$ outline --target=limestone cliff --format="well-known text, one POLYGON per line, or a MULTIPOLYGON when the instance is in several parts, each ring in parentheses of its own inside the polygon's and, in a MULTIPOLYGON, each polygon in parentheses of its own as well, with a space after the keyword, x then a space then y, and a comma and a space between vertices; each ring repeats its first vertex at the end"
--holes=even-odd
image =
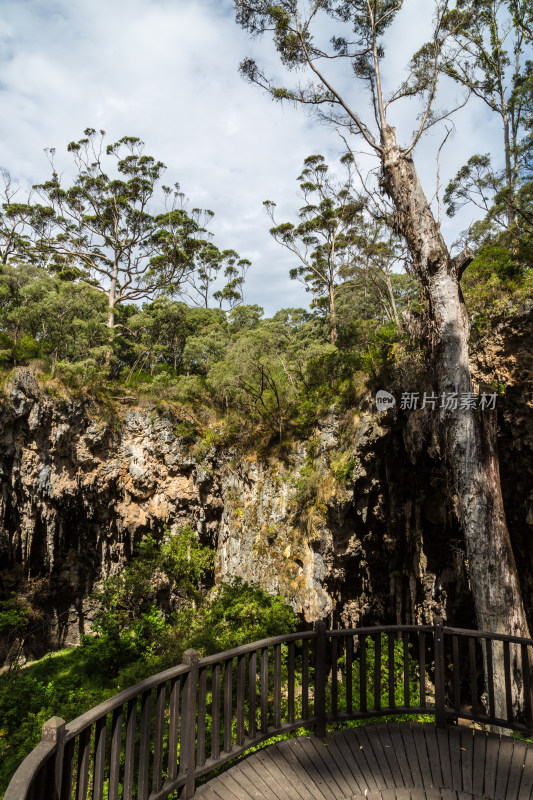
MULTIPOLYGON (((309 439, 295 443, 282 460, 241 452, 192 433, 187 417, 171 409, 132 407, 118 402, 106 415, 98 403, 41 385, 31 369, 17 369, 4 387, 0 428, 0 532, 1 576, 6 593, 24 579, 48 610, 27 651, 34 654, 51 645, 76 643, 80 633, 89 629, 92 609, 88 596, 98 580, 122 568, 142 535, 151 530, 159 537, 167 525, 171 533, 190 523, 202 541, 216 547, 216 582, 236 574, 281 594, 309 621, 329 615, 334 624, 387 621, 426 621, 439 611, 452 621, 474 622, 463 546, 452 507, 443 502, 446 477, 440 469, 436 443, 431 441, 424 415, 396 410, 376 413, 370 394, 357 408, 340 413, 333 409, 309 439)), ((528 545, 533 531, 533 404, 533 316, 530 309, 478 344, 472 360, 478 382, 484 385, 500 384, 499 413, 499 445, 504 496, 528 610, 533 609, 533 556, 528 545)))

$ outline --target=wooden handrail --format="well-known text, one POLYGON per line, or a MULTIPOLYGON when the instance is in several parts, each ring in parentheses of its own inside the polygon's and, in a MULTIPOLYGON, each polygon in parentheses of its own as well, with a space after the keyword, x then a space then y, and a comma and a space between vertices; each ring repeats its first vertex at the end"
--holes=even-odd
POLYGON ((151 677, 123 691, 64 726, 64 721, 54 717, 43 726, 43 739, 20 765, 6 791, 5 800, 101 800, 106 784, 108 800, 118 800, 121 785, 124 800, 128 800, 137 785, 137 800, 162 800, 181 787, 183 800, 193 797, 196 780, 260 742, 301 727, 314 728, 315 735, 323 736, 329 723, 394 715, 431 714, 441 726, 460 717, 519 731, 533 729, 530 668, 533 640, 511 636, 447 627, 436 617, 433 625, 390 625, 328 631, 322 621, 313 630, 276 636, 202 658, 194 651, 187 651, 182 664, 151 677), (524 691, 518 702, 511 693, 511 655, 522 670, 524 691), (503 665, 502 685, 496 685, 495 664, 503 665), (481 696, 483 686, 487 697, 484 707, 481 696))

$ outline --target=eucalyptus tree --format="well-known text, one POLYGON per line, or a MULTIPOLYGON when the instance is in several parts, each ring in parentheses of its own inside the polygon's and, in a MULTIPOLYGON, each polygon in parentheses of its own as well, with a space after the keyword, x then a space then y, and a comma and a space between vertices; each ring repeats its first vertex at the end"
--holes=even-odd
POLYGON ((67 150, 73 154, 77 174, 71 185, 65 188, 54 164, 55 149, 48 150, 53 171, 50 179, 34 188, 46 205, 33 207, 33 223, 38 232, 37 245, 48 254, 51 269, 89 284, 106 295, 108 303, 107 325, 112 343, 114 331, 123 326, 115 320, 116 307, 125 303, 150 298, 169 288, 176 292, 193 267, 193 259, 205 230, 203 225, 212 213, 195 209, 189 214, 184 207, 184 196, 177 183, 172 188, 161 185, 160 208, 156 214, 150 207, 156 197, 157 186, 165 169, 163 163, 143 154, 144 143, 136 137, 124 137, 104 149, 103 140, 105 132, 87 128, 83 139, 69 144, 67 150))
POLYGON ((28 261, 32 260, 33 251, 32 222, 36 218, 32 206, 20 200, 21 187, 12 177, 7 169, 1 167, 0 172, 1 185, 0 190, 0 264, 5 265, 12 261, 28 261))
POLYGON ((531 4, 525 0, 475 0, 457 0, 454 8, 447 10, 442 19, 442 28, 447 34, 441 65, 442 72, 466 88, 499 118, 502 137, 503 170, 499 170, 489 155, 474 155, 450 184, 447 191, 449 210, 453 214, 468 198, 477 204, 490 202, 489 214, 497 200, 492 216, 498 227, 513 228, 518 212, 517 194, 523 171, 523 149, 521 145, 531 118, 531 100, 533 96, 533 82, 532 65, 526 56, 531 55, 531 32, 528 28, 528 19, 531 20, 531 4))
POLYGON ((402 242, 380 220, 366 219, 363 223, 361 234, 361 244, 357 251, 352 265, 348 272, 351 286, 362 294, 373 298, 377 301, 379 317, 384 321, 390 321, 400 328, 402 324, 398 311, 398 307, 393 284, 395 280, 394 266, 405 267, 408 262, 408 257, 402 242))
POLYGON ((230 249, 221 251, 212 241, 202 241, 194 257, 194 269, 188 273, 179 293, 187 297, 193 304, 208 308, 212 299, 221 306, 226 301, 230 309, 242 301, 242 290, 246 273, 251 264, 248 259, 240 258, 236 251, 230 249), (214 288, 220 281, 222 277, 226 279, 224 286, 219 289, 214 288))
MULTIPOLYGON (((424 133, 450 115, 450 110, 437 110, 438 84, 451 34, 443 25, 448 9, 448 0, 433 0, 434 22, 431 40, 412 57, 407 76, 388 92, 383 81, 383 64, 388 52, 386 36, 407 3, 403 0, 236 0, 237 22, 253 35, 271 34, 283 64, 291 70, 305 70, 311 81, 294 83, 291 87, 275 85, 251 58, 240 64, 243 77, 267 90, 274 99, 285 100, 313 109, 317 116, 343 132, 344 136, 363 144, 377 160, 378 190, 389 198, 393 208, 389 220, 396 234, 406 241, 414 270, 428 296, 431 334, 428 341, 433 357, 434 390, 442 396, 455 395, 470 397, 473 391, 468 352, 469 324, 459 282, 473 255, 467 250, 453 258, 421 184, 414 160, 414 151, 424 133), (406 141, 399 141, 391 121, 391 109, 405 100, 416 128, 406 141), (338 77, 343 66, 350 82, 345 92, 338 77), (323 31, 335 31, 328 44, 323 42, 323 31)), ((448 468, 450 493, 464 533, 473 594, 479 627, 489 631, 527 636, 529 632, 504 511, 492 422, 471 405, 453 411, 444 405, 439 411, 441 451, 448 468)), ((516 697, 522 692, 521 665, 513 654, 513 686, 516 697)), ((503 659, 495 666, 497 678, 502 679, 503 659)), ((467 97, 457 101, 457 106, 467 103, 467 97)), ((472 0, 467 6, 474 8, 478 0, 472 0)))
POLYGON ((290 271, 290 278, 300 280, 318 299, 325 293, 329 310, 331 344, 335 344, 338 335, 335 302, 336 287, 346 279, 359 249, 363 246, 362 215, 363 202, 353 190, 353 157, 349 152, 340 160, 347 174, 341 182, 332 175, 322 155, 311 155, 304 160, 304 168, 298 179, 305 204, 299 211, 300 222, 296 226, 289 222, 277 224, 274 217, 275 202, 265 201, 264 205, 274 225, 269 231, 275 240, 296 255, 301 263, 290 271))

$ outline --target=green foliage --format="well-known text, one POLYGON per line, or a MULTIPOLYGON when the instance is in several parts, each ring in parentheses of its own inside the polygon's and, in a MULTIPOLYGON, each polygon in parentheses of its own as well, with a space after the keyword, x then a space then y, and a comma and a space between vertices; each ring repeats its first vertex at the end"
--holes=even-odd
MULTIPOLYGON (((53 653, 43 659, 0 676, 0 792, 4 789, 18 764, 38 742, 42 724, 53 715, 71 720, 127 686, 181 662, 183 653, 188 647, 196 647, 204 654, 218 652, 245 642, 289 632, 298 628, 298 618, 280 597, 274 597, 238 579, 222 585, 209 595, 204 584, 212 574, 213 550, 198 544, 191 529, 187 527, 180 533, 166 538, 161 545, 150 535, 141 543, 135 556, 121 574, 107 579, 94 599, 101 603, 94 624, 94 635, 83 637, 81 646, 72 650, 53 653)), ((1 605, 0 619, 4 625, 20 624, 24 610, 14 600, 1 605)))
POLYGON ((201 613, 194 618, 191 636, 192 646, 207 655, 236 647, 245 642, 255 641, 298 629, 299 619, 281 597, 266 594, 261 588, 253 584, 248 584, 238 577, 229 582, 221 584, 201 613))
POLYGON ((516 255, 501 245, 485 246, 478 254, 464 274, 462 285, 467 307, 474 323, 473 328, 475 332, 486 332, 492 318, 509 314, 526 300, 533 296, 533 269, 524 267, 517 259, 516 255))
POLYGON ((0 601, 0 634, 4 636, 8 635, 25 627, 31 618, 31 609, 28 604, 13 592, 9 599, 0 601))
POLYGON ((200 600, 202 584, 211 572, 213 564, 213 550, 198 544, 191 526, 186 526, 181 533, 171 535, 165 530, 166 539, 160 545, 150 534, 140 543, 136 555, 120 574, 107 579, 94 597, 101 605, 92 625, 95 636, 83 636, 87 673, 96 675, 101 673, 116 676, 121 668, 137 660, 140 653, 152 652, 173 611, 180 607, 190 607, 192 602, 200 600))

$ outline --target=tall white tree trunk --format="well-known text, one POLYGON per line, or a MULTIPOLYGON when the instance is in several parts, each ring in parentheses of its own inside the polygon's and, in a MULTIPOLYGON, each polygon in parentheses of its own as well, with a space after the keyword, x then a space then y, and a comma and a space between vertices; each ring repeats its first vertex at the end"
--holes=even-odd
POLYGON ((114 266, 113 273, 108 293, 108 315, 107 326, 109 330, 109 348, 106 354, 105 363, 107 368, 111 369, 115 321, 115 314, 118 273, 118 262, 116 262, 114 266))
MULTIPOLYGON (((471 585, 479 628, 491 632, 530 637, 504 512, 495 442, 495 426, 489 412, 472 409, 441 411, 439 421, 450 482, 459 519, 464 533, 471 585)), ((459 283, 460 264, 451 258, 423 191, 411 156, 405 156, 396 144, 394 128, 386 127, 382 136, 384 151, 382 160, 383 184, 396 209, 395 224, 398 232, 406 238, 413 258, 415 269, 429 296, 436 386, 427 388, 441 394, 472 392, 468 346, 469 330, 468 319, 459 283)), ((505 717, 505 707, 502 648, 494 649, 494 677, 497 688, 496 715, 505 717)), ((517 653, 513 652, 511 667, 514 705, 523 698, 521 667, 517 653)))

